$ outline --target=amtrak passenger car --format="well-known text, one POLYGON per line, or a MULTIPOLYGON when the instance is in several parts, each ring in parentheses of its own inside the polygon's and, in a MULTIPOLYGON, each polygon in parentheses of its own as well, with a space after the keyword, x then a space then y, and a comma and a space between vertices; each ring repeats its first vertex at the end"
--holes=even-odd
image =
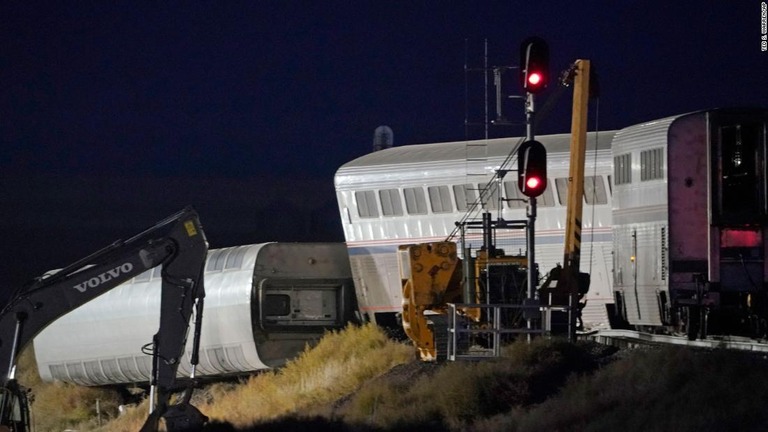
MULTIPOLYGON (((398 269, 397 250, 398 245, 447 240, 461 219, 480 220, 482 211, 488 210, 494 219, 526 220, 526 204, 517 188, 517 177, 514 173, 494 180, 499 168, 510 167, 510 155, 523 140, 519 137, 485 140, 401 146, 374 152, 344 164, 335 175, 335 187, 359 305, 364 318, 385 326, 397 326, 398 313, 402 310, 401 282, 398 269)), ((613 132, 588 133, 582 240, 582 270, 592 273, 592 282, 583 316, 585 325, 594 328, 606 327, 609 323, 605 305, 614 303, 610 282, 612 270, 611 247, 611 177, 612 171, 610 145, 613 132)), ((543 273, 564 260, 564 228, 570 154, 570 134, 536 136, 548 150, 548 187, 538 199, 538 217, 536 221, 536 260, 543 273)), ((510 254, 526 251, 524 232, 496 244, 510 254)), ((474 250, 482 246, 481 234, 467 237, 474 250)))
MULTIPOLYGON (((201 335, 200 362, 196 371, 198 377, 239 374, 279 366, 302 351, 306 345, 319 339, 327 329, 340 328, 353 319, 356 309, 347 251, 343 243, 268 243, 240 246, 209 251, 204 276, 206 294, 201 335)), ((161 284, 160 265, 121 285, 54 322, 34 339, 34 348, 40 376, 45 380, 59 380, 84 385, 100 385, 148 382, 151 375, 151 355, 142 354, 142 347, 150 343, 159 323, 161 284)), ((188 337, 187 353, 179 368, 179 377, 189 376, 192 337, 188 337)))
POLYGON ((765 337, 768 333, 768 193, 766 173, 766 129, 768 125, 768 109, 715 109, 671 117, 626 128, 616 134, 612 144, 614 174, 613 215, 614 287, 618 310, 629 324, 642 328, 660 328, 687 333, 690 338, 719 334, 765 337))

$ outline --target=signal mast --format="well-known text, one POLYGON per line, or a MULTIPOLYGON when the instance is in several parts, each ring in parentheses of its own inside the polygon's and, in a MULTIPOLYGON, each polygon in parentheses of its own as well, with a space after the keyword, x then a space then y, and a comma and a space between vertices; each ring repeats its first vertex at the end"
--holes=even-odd
POLYGON ((534 36, 523 41, 520 50, 520 74, 521 86, 526 92, 526 141, 519 146, 518 153, 518 187, 521 192, 528 197, 527 252, 527 259, 530 264, 527 279, 528 299, 534 299, 537 279, 537 275, 532 269, 535 262, 535 221, 537 214, 537 203, 536 198, 544 192, 547 186, 546 167, 546 150, 542 144, 534 139, 534 128, 535 114, 534 95, 540 92, 547 86, 549 79, 549 46, 543 39, 534 36))

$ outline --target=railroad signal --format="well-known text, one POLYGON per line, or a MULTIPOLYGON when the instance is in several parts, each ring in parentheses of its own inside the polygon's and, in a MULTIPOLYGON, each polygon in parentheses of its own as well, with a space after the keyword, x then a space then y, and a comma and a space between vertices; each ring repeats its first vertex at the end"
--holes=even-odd
POLYGON ((547 169, 546 150, 541 142, 530 140, 521 144, 517 152, 518 162, 518 189, 525 195, 529 197, 537 197, 543 193, 547 186, 547 169))
POLYGON ((523 89, 530 93, 538 93, 547 86, 549 77, 549 51, 548 44, 542 39, 538 37, 529 37, 521 44, 520 53, 520 78, 523 89))

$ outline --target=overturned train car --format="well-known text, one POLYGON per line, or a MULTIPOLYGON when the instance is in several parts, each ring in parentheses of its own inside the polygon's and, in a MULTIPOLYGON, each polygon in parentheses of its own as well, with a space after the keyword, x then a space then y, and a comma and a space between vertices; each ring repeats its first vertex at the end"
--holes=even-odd
MULTIPOLYGON (((317 341, 327 329, 339 329, 354 318, 356 308, 354 291, 346 248, 341 243, 265 243, 210 250, 204 276, 206 294, 201 335, 200 360, 196 370, 196 377, 235 375, 280 366, 303 350, 307 344, 317 341)), ((147 382, 151 375, 151 356, 142 353, 144 347, 149 345, 156 330, 161 288, 160 266, 140 275, 56 321, 35 338, 34 347, 39 372, 44 381, 59 380, 84 385, 104 385, 147 382)), ((179 377, 190 376, 191 337, 189 337, 186 355, 179 368, 179 377)))

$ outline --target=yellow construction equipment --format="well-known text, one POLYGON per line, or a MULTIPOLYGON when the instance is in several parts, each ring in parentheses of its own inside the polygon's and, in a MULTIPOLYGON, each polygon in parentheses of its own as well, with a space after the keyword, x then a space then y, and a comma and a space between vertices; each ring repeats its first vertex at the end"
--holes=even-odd
MULTIPOLYGON (((452 242, 436 242, 400 246, 398 251, 403 293, 403 327, 406 334, 414 343, 423 361, 437 361, 438 353, 433 320, 446 315, 448 303, 462 303, 463 290, 461 261, 458 257, 456 244, 452 242)), ((467 317, 476 321, 479 319, 479 310, 471 309, 464 312, 467 317)))

